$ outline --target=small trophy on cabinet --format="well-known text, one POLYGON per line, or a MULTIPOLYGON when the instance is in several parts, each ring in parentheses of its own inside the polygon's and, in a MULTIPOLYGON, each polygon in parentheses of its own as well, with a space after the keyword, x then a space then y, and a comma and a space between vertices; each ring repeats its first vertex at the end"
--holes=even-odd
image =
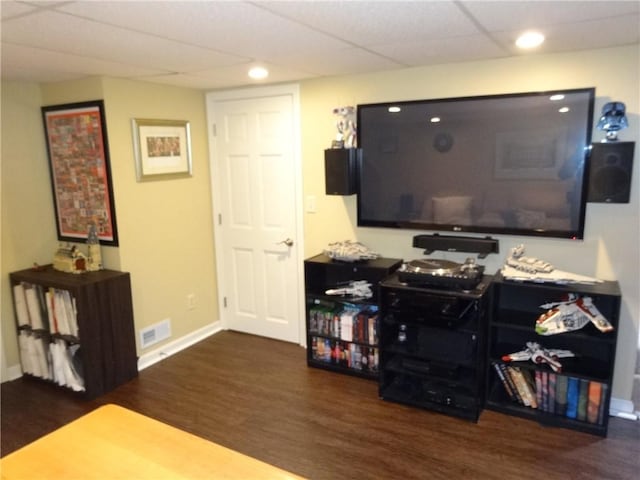
POLYGON ((101 248, 99 240, 95 223, 91 222, 89 228, 87 239, 88 250, 87 267, 87 271, 97 271, 103 269, 101 254, 101 248))

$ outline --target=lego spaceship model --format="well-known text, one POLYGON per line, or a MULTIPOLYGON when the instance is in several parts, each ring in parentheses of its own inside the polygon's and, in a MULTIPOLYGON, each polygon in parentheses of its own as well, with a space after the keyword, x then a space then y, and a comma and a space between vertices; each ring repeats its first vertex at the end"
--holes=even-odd
POLYGON ((525 361, 530 360, 534 363, 539 364, 545 363, 549 365, 554 372, 560 372, 562 368, 559 358, 575 357, 575 356, 570 350, 550 349, 543 348, 538 342, 526 342, 526 349, 510 354, 502 356, 502 360, 505 362, 518 361, 525 361))
POLYGON ((369 260, 378 258, 380 255, 374 252, 362 243, 356 241, 346 240, 346 241, 330 243, 323 253, 331 259, 346 262, 356 262, 364 260, 369 260))
POLYGON ((506 265, 518 270, 532 274, 543 273, 550 273, 555 270, 554 266, 549 263, 534 257, 528 257, 524 255, 525 251, 524 245, 521 244, 511 249, 510 255, 506 260, 506 265))
POLYGON ((604 333, 612 331, 613 327, 609 321, 602 315, 593 303, 591 297, 580 297, 574 294, 569 294, 567 301, 547 303, 539 306, 548 310, 540 316, 536 321, 535 330, 540 335, 552 335, 581 329, 590 322, 599 330, 604 333))
POLYGON ((325 291, 325 295, 347 295, 360 298, 370 298, 374 295, 371 289, 372 284, 368 282, 363 280, 364 281, 351 281, 347 286, 333 289, 329 289, 325 291))
POLYGON ((556 268, 550 263, 535 257, 525 256, 525 246, 521 244, 510 250, 510 255, 506 258, 505 263, 501 270, 501 272, 505 279, 519 281, 528 281, 540 283, 544 283, 567 284, 571 283, 584 284, 592 284, 601 283, 602 281, 598 279, 560 270, 556 268))

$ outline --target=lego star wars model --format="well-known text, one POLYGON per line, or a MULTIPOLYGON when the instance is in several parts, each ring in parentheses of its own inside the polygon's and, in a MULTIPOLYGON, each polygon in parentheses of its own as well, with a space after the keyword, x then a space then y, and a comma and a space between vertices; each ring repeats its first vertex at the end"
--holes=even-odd
POLYGON ((554 349, 549 349, 543 348, 538 342, 526 342, 526 349, 503 356, 502 359, 504 362, 519 361, 525 361, 530 360, 534 363, 538 364, 545 363, 549 365, 554 372, 560 372, 562 368, 561 363, 557 360, 560 358, 575 357, 574 353, 568 350, 554 349))
POLYGON ((334 289, 329 289, 325 291, 325 295, 349 295, 354 297, 363 298, 371 298, 373 294, 371 288, 371 283, 364 281, 353 281, 349 282, 348 286, 334 289))
POLYGON ((567 301, 547 303, 539 306, 542 308, 549 309, 536 320, 535 330, 540 335, 552 335, 581 329, 590 322, 599 330, 606 333, 612 331, 613 327, 609 321, 602 315, 593 303, 591 297, 580 297, 574 294, 569 294, 567 301))

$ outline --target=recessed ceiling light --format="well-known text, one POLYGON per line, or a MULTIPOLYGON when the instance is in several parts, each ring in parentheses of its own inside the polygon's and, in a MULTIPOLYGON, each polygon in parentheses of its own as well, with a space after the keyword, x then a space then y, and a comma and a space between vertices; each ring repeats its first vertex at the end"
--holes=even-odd
POLYGON ((545 38, 541 33, 532 31, 530 31, 523 34, 516 39, 516 44, 519 48, 528 49, 534 48, 540 45, 544 42, 545 38))
POLYGON ((248 74, 250 78, 255 79, 263 79, 267 77, 269 73, 267 69, 262 67, 254 67, 249 70, 248 74))
POLYGON ((401 108, 397 106, 392 106, 388 108, 388 111, 391 113, 397 113, 401 111, 401 108))

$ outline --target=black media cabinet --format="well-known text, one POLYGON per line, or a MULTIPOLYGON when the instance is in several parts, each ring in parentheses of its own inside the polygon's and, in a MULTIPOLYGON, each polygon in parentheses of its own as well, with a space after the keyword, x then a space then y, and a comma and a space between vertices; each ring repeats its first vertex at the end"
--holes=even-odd
POLYGON ((379 395, 383 399, 428 409, 473 421, 477 421, 483 405, 485 369, 485 339, 488 298, 487 292, 492 277, 486 276, 474 290, 467 292, 438 288, 412 286, 399 281, 397 275, 392 275, 381 282, 381 317, 379 395))

